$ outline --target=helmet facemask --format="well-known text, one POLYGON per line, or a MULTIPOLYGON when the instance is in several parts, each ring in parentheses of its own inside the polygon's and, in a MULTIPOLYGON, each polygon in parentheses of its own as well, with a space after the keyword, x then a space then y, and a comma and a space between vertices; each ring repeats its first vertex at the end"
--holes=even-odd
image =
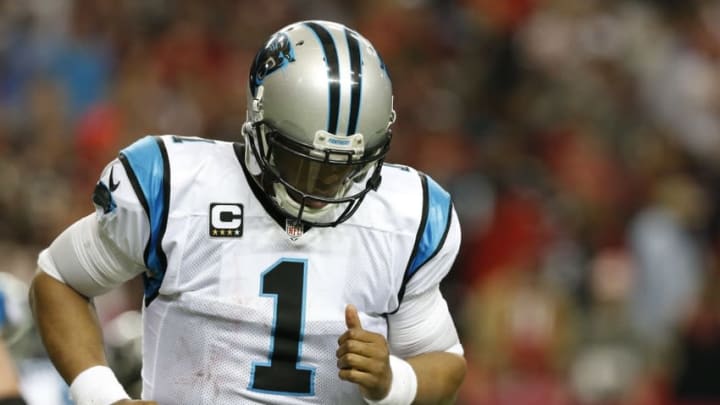
POLYGON ((314 145, 302 144, 283 134, 264 122, 259 122, 246 129, 246 165, 259 169, 258 181, 271 195, 272 201, 284 214, 297 222, 319 227, 334 226, 347 220, 358 208, 365 195, 379 186, 381 167, 390 144, 391 132, 387 132, 385 142, 371 149, 365 149, 362 134, 355 134, 349 137, 333 135, 324 131, 317 131, 314 145))

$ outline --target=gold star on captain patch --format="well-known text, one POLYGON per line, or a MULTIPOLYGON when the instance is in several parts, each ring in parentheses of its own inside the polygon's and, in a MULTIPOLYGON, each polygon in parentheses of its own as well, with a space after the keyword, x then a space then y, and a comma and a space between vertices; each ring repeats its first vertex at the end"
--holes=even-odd
POLYGON ((213 229, 212 231, 212 235, 214 236, 218 236, 216 235, 218 234, 217 229, 213 229))
POLYGON ((225 235, 225 231, 224 230, 220 230, 220 235, 223 236, 225 235))

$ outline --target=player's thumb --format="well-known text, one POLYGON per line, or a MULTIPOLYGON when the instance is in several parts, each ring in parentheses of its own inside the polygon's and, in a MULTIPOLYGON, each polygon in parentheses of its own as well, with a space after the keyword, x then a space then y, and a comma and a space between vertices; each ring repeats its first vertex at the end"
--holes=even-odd
POLYGON ((348 304, 345 309, 345 319, 347 328, 350 329, 357 328, 362 329, 362 327, 357 309, 354 305, 348 304))

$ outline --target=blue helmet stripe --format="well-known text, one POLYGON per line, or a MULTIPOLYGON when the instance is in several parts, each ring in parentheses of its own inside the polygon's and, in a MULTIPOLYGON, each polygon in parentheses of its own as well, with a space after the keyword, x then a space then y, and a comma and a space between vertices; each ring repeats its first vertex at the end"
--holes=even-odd
POLYGON ((347 135, 352 135, 356 132, 359 114, 362 86, 362 65, 361 54, 357 34, 346 28, 345 33, 347 41, 351 67, 351 92, 350 113, 348 123, 347 135))
POLYGON ((322 46, 328 68, 329 102, 327 131, 333 134, 337 133, 340 103, 339 59, 337 49, 331 34, 326 28, 319 24, 314 22, 307 22, 306 24, 314 33, 322 46))

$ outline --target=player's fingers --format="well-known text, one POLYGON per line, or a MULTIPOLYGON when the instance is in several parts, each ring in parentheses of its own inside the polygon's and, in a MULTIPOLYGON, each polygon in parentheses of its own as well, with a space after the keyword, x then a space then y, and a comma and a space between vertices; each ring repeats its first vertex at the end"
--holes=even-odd
POLYGON ((373 374, 355 369, 339 369, 338 375, 341 380, 348 381, 359 385, 365 388, 372 388, 378 384, 379 379, 373 374))
POLYGON ((363 342, 372 343, 385 341, 384 336, 376 333, 361 329, 354 328, 356 329, 350 329, 343 333, 338 339, 338 344, 341 345, 349 340, 355 340, 363 342))
POLYGON ((339 369, 348 369, 353 368, 362 371, 369 371, 367 364, 370 360, 370 359, 364 356, 351 353, 349 353, 342 356, 338 357, 336 364, 339 369))
POLYGON ((389 366, 382 359, 366 357, 364 356, 352 353, 348 353, 338 358, 337 363, 337 367, 340 369, 351 369, 369 373, 376 376, 386 371, 389 366))
POLYGON ((345 310, 345 317, 346 325, 348 329, 362 329, 362 327, 357 309, 353 304, 347 304, 345 310))
POLYGON ((339 358, 349 353, 357 354, 366 357, 382 359, 387 359, 389 355, 389 350, 385 341, 369 343, 351 339, 346 341, 337 348, 336 353, 336 357, 339 358))

